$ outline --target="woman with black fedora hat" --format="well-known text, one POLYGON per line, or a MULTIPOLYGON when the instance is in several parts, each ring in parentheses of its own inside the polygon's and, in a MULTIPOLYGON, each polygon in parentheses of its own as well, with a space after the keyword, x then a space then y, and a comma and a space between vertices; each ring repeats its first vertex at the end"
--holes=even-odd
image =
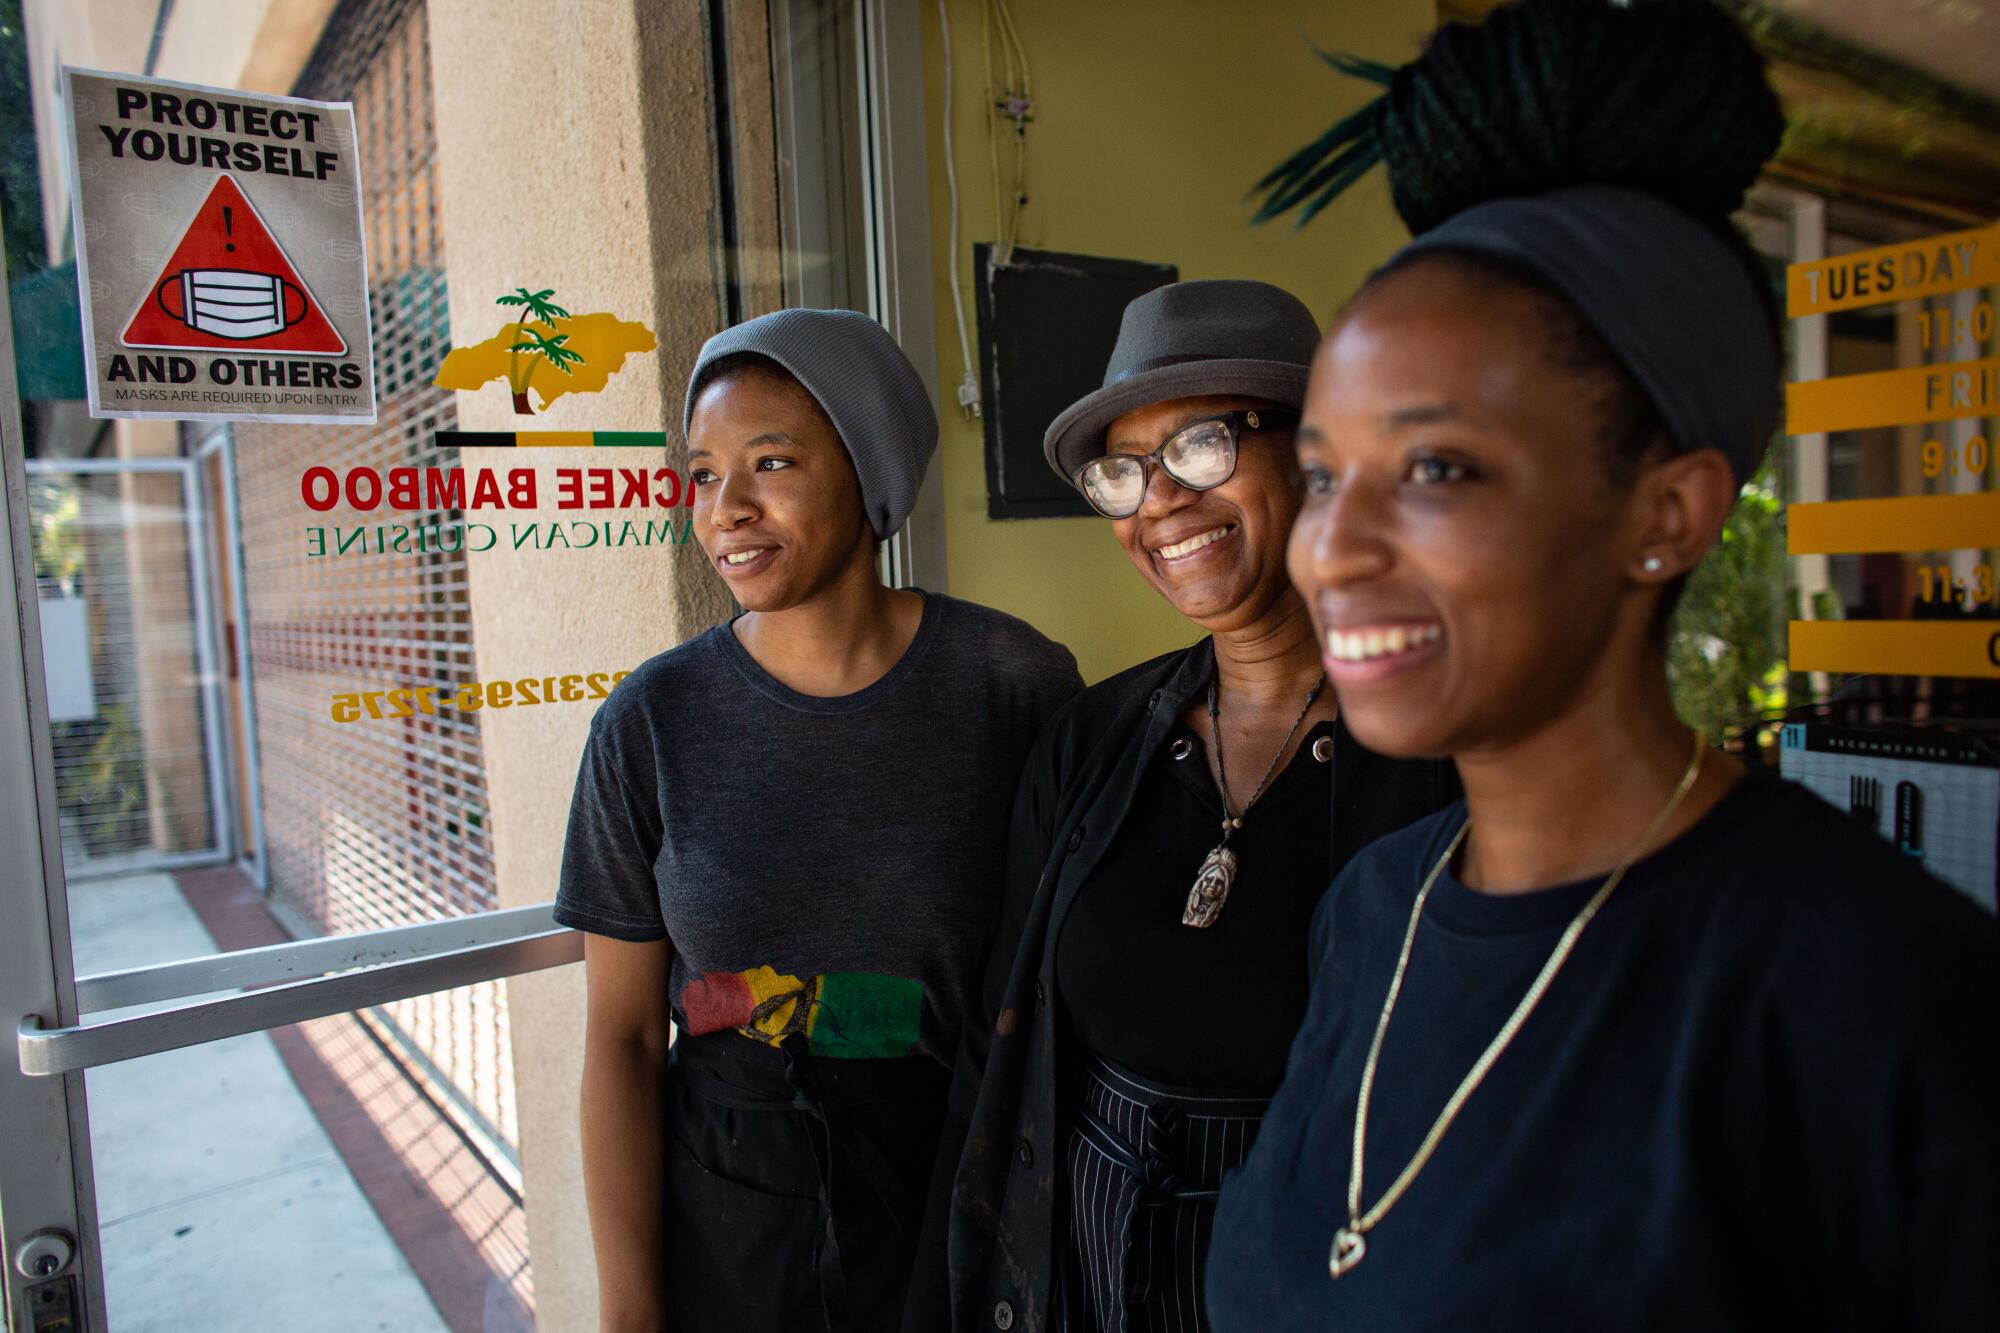
POLYGON ((1203 1330, 1203 1261, 1217 1186, 1248 1149, 1306 1003, 1305 930, 1318 897, 1348 854, 1448 801, 1451 778, 1441 765, 1381 760, 1343 732, 1304 605, 1285 579, 1284 550, 1298 508, 1291 439, 1319 330, 1303 303, 1268 283, 1222 280, 1171 284, 1129 304, 1102 386, 1060 414, 1044 437, 1047 459, 1106 518, 1142 576, 1207 636, 1089 688, 1056 717, 1031 753, 1014 809, 1002 919, 985 975, 986 1022, 968 1024, 926 1241, 949 1250, 924 1257, 905 1330, 961 1330, 1203 1330), (962 1159, 949 1161, 953 1129, 966 1134, 962 1159))

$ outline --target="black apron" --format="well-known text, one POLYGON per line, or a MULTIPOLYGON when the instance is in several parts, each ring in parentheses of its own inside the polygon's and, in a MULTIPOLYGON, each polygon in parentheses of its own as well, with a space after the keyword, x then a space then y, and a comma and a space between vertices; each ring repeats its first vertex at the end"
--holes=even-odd
POLYGON ((1105 1059, 1092 1057, 1076 1074, 1066 1157, 1070 1226, 1061 1305, 1065 1333, 1207 1333, 1204 1272, 1217 1198, 1224 1173, 1243 1163, 1270 1101, 1266 1095, 1174 1087, 1144 1079, 1105 1059))
POLYGON ((919 1214, 943 1118, 949 1073, 933 1059, 919 1056, 872 1060, 814 1060, 801 1040, 772 1047, 729 1031, 675 1041, 664 1082, 667 1327, 718 1333, 871 1333, 898 1328, 921 1220, 919 1214))

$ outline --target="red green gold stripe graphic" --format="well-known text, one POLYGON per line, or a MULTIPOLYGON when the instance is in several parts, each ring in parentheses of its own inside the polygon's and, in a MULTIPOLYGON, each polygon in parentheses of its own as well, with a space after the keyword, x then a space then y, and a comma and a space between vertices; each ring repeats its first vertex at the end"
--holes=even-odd
POLYGON ((683 988, 681 1007, 690 1036, 731 1029, 773 1045, 801 1034, 815 1055, 831 1058, 892 1058, 912 1054, 917 1047, 923 995, 921 982, 871 972, 836 972, 805 979, 761 967, 734 973, 708 972, 692 980, 683 988))
POLYGON ((657 431, 541 431, 495 432, 443 430, 433 433, 434 446, 438 448, 497 447, 641 447, 664 448, 666 441, 666 433, 657 431))

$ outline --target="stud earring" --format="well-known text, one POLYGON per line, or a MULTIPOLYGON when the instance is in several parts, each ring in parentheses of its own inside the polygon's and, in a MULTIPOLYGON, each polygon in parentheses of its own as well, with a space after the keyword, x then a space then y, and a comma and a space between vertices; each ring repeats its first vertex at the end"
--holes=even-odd
POLYGON ((1649 556, 1642 562, 1642 567, 1646 573, 1656 574, 1665 566, 1662 558, 1658 556, 1649 556))

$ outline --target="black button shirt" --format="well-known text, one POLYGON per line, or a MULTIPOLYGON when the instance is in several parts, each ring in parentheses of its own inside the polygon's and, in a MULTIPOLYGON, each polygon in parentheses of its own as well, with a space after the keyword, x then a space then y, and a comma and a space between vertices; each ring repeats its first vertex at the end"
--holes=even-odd
POLYGON ((1266 1091, 1276 1086, 1309 995, 1305 941, 1314 908, 1330 880, 1331 764, 1313 757, 1313 743, 1337 730, 1331 720, 1312 729, 1229 840, 1240 861, 1237 878, 1220 917, 1206 929, 1182 924, 1185 901, 1203 860, 1221 840, 1222 804, 1204 748, 1192 729, 1178 721, 1147 769, 1119 837, 1079 891, 1060 933, 1056 956, 1058 982, 1072 1028, 1084 1047, 1147 1078, 1179 1086, 1266 1091))

